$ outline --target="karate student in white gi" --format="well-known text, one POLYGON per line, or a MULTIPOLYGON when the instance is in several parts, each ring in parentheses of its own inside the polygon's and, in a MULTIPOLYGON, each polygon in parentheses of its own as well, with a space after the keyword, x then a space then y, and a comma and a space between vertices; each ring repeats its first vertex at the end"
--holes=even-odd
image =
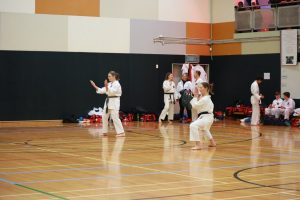
POLYGON ((165 105, 159 117, 159 123, 161 123, 165 118, 167 114, 169 123, 171 123, 174 117, 174 105, 176 100, 175 99, 175 94, 176 90, 174 81, 173 80, 173 74, 169 72, 166 75, 165 80, 163 83, 164 99, 164 103, 165 105))
POLYGON ((96 89, 96 93, 101 94, 106 94, 107 96, 106 100, 104 105, 102 118, 103 130, 102 129, 103 136, 107 136, 108 130, 108 125, 109 115, 113 121, 113 122, 117 135, 115 136, 120 137, 124 137, 125 133, 120 118, 119 120, 120 99, 120 98, 122 94, 122 89, 120 84, 118 80, 119 80, 119 74, 113 71, 108 72, 108 77, 109 83, 106 79, 104 82, 104 87, 100 88, 92 81, 90 81, 92 86, 96 89))
MULTIPOLYGON (((199 71, 195 71, 194 74, 194 82, 192 84, 192 89, 193 93, 199 94, 198 87, 202 82, 205 82, 199 77, 201 76, 201 72, 199 71)), ((199 112, 198 112, 196 108, 192 108, 191 112, 192 114, 192 121, 195 121, 197 118, 199 112)))
POLYGON ((200 78, 201 78, 203 82, 208 82, 207 75, 207 74, 203 67, 198 64, 192 67, 192 72, 199 71, 200 71, 200 75, 201 73, 200 78))
POLYGON ((188 121, 192 120, 191 119, 191 109, 187 107, 187 106, 183 104, 182 100, 184 93, 190 93, 191 95, 192 89, 192 84, 188 79, 188 74, 183 72, 181 80, 177 85, 177 93, 181 94, 180 95, 179 101, 180 111, 180 116, 183 123, 184 119, 184 109, 186 109, 188 117, 188 121))
POLYGON ((284 115, 285 124, 288 126, 290 126, 289 118, 292 113, 294 112, 295 106, 295 102, 291 97, 290 99, 290 94, 289 92, 285 92, 283 93, 284 97, 284 100, 281 107, 280 108, 280 114, 284 115))
POLYGON ((261 93, 260 95, 259 86, 263 80, 261 77, 258 77, 251 85, 251 93, 252 95, 250 100, 252 105, 252 110, 251 125, 259 125, 260 121, 260 107, 261 99, 265 98, 264 97, 261 93))
POLYGON ((213 102, 211 100, 210 93, 211 89, 211 85, 206 82, 202 82, 204 83, 199 84, 197 88, 199 89, 199 92, 194 94, 194 98, 191 100, 191 104, 193 108, 196 108, 199 112, 199 113, 196 120, 190 124, 190 141, 195 141, 196 145, 191 149, 194 150, 199 150, 203 148, 202 139, 204 134, 208 139, 209 139, 210 143, 209 147, 215 147, 216 143, 213 138, 210 132, 211 125, 213 124, 214 118, 213 112, 214 106, 213 102))
POLYGON ((276 117, 274 118, 279 118, 280 112, 280 108, 282 105, 283 99, 282 101, 281 96, 279 92, 275 92, 275 98, 272 103, 273 104, 270 104, 268 108, 265 109, 265 115, 272 115, 276 117))

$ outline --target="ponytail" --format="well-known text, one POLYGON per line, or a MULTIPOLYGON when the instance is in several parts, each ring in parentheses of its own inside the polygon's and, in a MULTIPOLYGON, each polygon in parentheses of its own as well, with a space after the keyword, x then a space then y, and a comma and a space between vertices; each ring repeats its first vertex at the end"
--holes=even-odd
POLYGON ((207 82, 202 82, 201 85, 205 88, 206 88, 209 94, 214 95, 213 88, 214 88, 214 84, 212 84, 214 83, 210 84, 207 82))

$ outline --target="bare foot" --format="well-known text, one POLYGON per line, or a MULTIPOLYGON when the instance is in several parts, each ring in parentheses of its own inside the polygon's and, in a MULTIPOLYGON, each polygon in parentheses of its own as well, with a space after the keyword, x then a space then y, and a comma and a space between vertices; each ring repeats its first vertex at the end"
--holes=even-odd
POLYGON ((216 143, 214 139, 213 138, 208 141, 210 141, 210 145, 209 143, 208 147, 216 147, 216 143))
POLYGON ((106 134, 108 133, 104 133, 99 136, 105 137, 109 136, 106 134))
POLYGON ((174 123, 173 122, 169 120, 168 123, 170 124, 174 123))
POLYGON ((122 134, 117 134, 116 137, 125 137, 125 133, 120 133, 122 134))
POLYGON ((202 147, 198 146, 194 146, 194 147, 190 149, 192 150, 202 150, 202 147))

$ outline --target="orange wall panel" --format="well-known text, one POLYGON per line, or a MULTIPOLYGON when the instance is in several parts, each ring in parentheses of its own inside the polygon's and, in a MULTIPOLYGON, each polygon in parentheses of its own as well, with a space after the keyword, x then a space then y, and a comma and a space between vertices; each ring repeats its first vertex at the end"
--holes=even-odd
MULTIPOLYGON (((213 40, 217 40, 232 39, 234 38, 235 28, 235 22, 226 22, 224 23, 219 23, 213 24, 212 33, 213 31, 213 40)), ((240 55, 241 53, 241 43, 229 43, 227 44, 217 44, 213 45, 213 50, 212 48, 213 56, 224 55, 240 55)))
MULTIPOLYGON (((210 39, 210 24, 206 23, 193 23, 187 22, 186 25, 186 37, 189 38, 210 39)), ((205 45, 186 45, 186 52, 187 54, 206 55, 210 55, 209 46, 205 45)))
POLYGON ((186 34, 188 38, 197 38, 206 39, 210 39, 210 24, 208 23, 193 23, 187 22, 186 25, 186 34))
POLYGON ((213 29, 212 27, 213 33, 213 39, 216 40, 229 39, 233 39, 235 31, 235 22, 227 22, 223 23, 219 23, 213 24, 213 29))
POLYGON ((213 45, 213 50, 212 48, 213 54, 213 56, 228 55, 240 55, 241 53, 241 43, 230 43, 228 44, 217 44, 213 45))
POLYGON ((35 12, 38 14, 49 14, 68 15, 89 16, 100 16, 100 0, 35 0, 35 12))
POLYGON ((210 55, 209 47, 210 48, 208 45, 187 45, 186 48, 186 54, 190 54, 193 55, 193 54, 197 55, 201 55, 205 56, 210 55))

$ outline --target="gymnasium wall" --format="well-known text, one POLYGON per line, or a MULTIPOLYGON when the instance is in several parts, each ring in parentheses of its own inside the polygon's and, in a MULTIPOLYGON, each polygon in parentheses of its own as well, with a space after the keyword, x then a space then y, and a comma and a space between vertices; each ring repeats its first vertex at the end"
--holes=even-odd
POLYGON ((244 55, 222 56, 217 56, 213 58, 213 62, 212 67, 210 73, 215 86, 215 95, 213 96, 216 109, 223 110, 226 106, 233 105, 237 100, 241 100, 245 105, 250 105, 250 86, 257 76, 263 76, 263 73, 267 72, 271 74, 271 80, 265 80, 260 87, 260 91, 264 94, 266 98, 261 102, 266 105, 273 101, 275 91, 280 91, 280 54, 261 54, 259 55, 244 55))
POLYGON ((153 38, 159 36, 198 38, 208 39, 212 36, 214 40, 254 37, 265 37, 279 34, 279 32, 265 32, 234 34, 234 0, 93 0, 0 0, 0 47, 1 91, 0 104, 4 106, 0 114, 0 120, 51 119, 56 119, 72 113, 77 114, 85 113, 92 106, 102 106, 105 97, 95 95, 87 80, 94 79, 100 84, 110 69, 120 71, 122 76, 121 82, 123 86, 122 110, 128 110, 139 105, 151 111, 158 113, 163 106, 161 86, 165 73, 171 70, 171 63, 184 63, 184 54, 191 54, 200 55, 200 62, 211 64, 210 80, 215 83, 215 93, 214 98, 216 109, 222 109, 231 104, 238 98, 249 104, 249 87, 254 78, 264 72, 271 72, 271 80, 265 82, 262 89, 267 98, 265 102, 270 102, 273 97, 274 90, 280 89, 280 63, 279 59, 280 47, 279 41, 223 44, 213 45, 211 52, 207 45, 162 45, 153 43, 153 38), (160 66, 158 70, 154 69, 156 64, 160 66))
POLYGON ((154 44, 152 39, 160 35, 172 37, 189 37, 193 36, 210 38, 210 0, 66 0, 0 0, 0 48, 1 86, 2 93, 0 99, 2 107, 0 114, 0 120, 58 119, 70 114, 84 114, 93 106, 103 106, 104 97, 95 94, 88 81, 92 78, 100 85, 110 69, 121 72, 121 83, 123 87, 123 93, 121 109, 127 111, 139 105, 151 112, 159 113, 163 106, 161 85, 166 72, 171 71, 172 63, 184 63, 184 54, 210 55, 208 46, 180 45, 168 45, 154 44), (157 63, 160 69, 154 68, 157 63))
POLYGON ((1 21, 0 44, 0 50, 50 51, 77 52, 122 53, 169 54, 167 55, 178 54, 183 55, 187 53, 192 54, 210 55, 208 46, 198 47, 182 45, 171 45, 167 48, 159 44, 154 44, 153 39, 161 35, 171 37, 185 37, 194 35, 190 33, 201 31, 201 34, 195 35, 207 38, 210 38, 210 0, 97 0, 0 0, 0 17, 1 21))
POLYGON ((60 52, 16 51, 0 51, 0 64, 1 68, 0 79, 0 86, 1 94, 0 99, 1 109, 0 120, 14 120, 59 119, 71 114, 86 114, 94 106, 103 107, 105 96, 96 94, 94 89, 90 85, 89 80, 93 80, 99 85, 103 85, 103 82, 110 70, 115 70, 121 73, 121 83, 123 91, 123 95, 121 98, 121 110, 125 111, 129 111, 138 106, 155 113, 159 113, 163 106, 163 93, 161 87, 163 81, 166 73, 170 71, 172 63, 180 63, 184 62, 184 56, 180 55, 130 54, 90 53, 60 52), (158 63, 159 69, 155 68, 158 63))
MULTIPOLYGON (((271 74, 271 80, 265 80, 261 87, 262 93, 267 97, 263 100, 263 104, 268 105, 274 97, 273 95, 275 91, 280 91, 281 76, 280 53, 280 31, 257 32, 247 33, 235 33, 235 27, 234 23, 235 19, 234 12, 234 0, 213 0, 212 11, 213 27, 212 34, 214 40, 229 39, 256 38, 258 39, 266 37, 277 37, 277 39, 270 41, 244 42, 225 44, 221 44, 213 45, 212 51, 214 56, 211 62, 211 79, 215 84, 215 90, 214 101, 217 109, 223 109, 237 100, 241 100, 246 104, 250 104, 250 85, 257 76, 263 76, 264 71, 271 74)), ((298 103, 300 100, 295 99, 298 103)))

